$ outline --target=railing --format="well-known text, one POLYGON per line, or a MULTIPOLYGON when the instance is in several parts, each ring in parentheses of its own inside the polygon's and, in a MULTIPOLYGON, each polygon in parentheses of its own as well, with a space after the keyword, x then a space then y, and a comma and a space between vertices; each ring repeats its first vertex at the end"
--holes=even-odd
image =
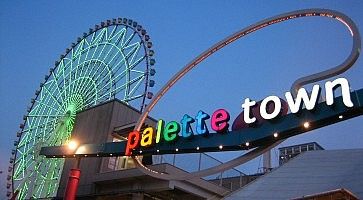
MULTIPOLYGON (((190 153, 188 154, 169 154, 153 156, 153 164, 158 164, 167 163, 179 168, 185 171, 189 172, 193 172, 198 171, 212 167, 222 164, 222 162, 215 158, 207 154, 203 153, 190 153)), ((232 190, 238 189, 244 185, 246 181, 242 179, 247 175, 237 169, 233 168, 223 172, 205 177, 203 179, 232 190)))

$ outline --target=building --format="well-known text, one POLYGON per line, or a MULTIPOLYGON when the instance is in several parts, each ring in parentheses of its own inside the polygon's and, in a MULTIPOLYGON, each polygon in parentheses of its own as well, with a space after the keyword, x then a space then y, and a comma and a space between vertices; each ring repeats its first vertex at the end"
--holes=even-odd
MULTIPOLYGON (((99 200, 118 199, 152 200, 175 199, 241 199, 311 199, 311 197, 323 199, 327 197, 346 197, 352 199, 363 198, 363 189, 359 186, 363 185, 363 149, 353 150, 315 151, 324 149, 315 142, 280 148, 280 156, 287 157, 281 166, 265 174, 247 175, 235 169, 230 170, 207 177, 181 181, 177 180, 162 180, 147 176, 134 167, 132 160, 125 156, 115 157, 96 157, 82 158, 80 168, 82 172, 77 193, 77 199, 95 199, 99 200)), ((113 100, 78 113, 72 136, 81 144, 101 144, 107 142, 116 142, 125 140, 127 135, 134 127, 140 112, 118 100, 113 100)), ((143 156, 143 163, 155 170, 165 173, 186 175, 192 171, 196 171, 220 164, 219 161, 203 153, 196 153, 192 154, 162 155, 143 156)), ((70 169, 74 167, 76 160, 72 158, 67 158, 63 169, 56 199, 63 199, 70 169)), ((143 126, 155 126, 156 120, 152 118, 148 118, 143 126)))
POLYGON ((311 143, 307 143, 296 145, 279 148, 279 165, 281 165, 287 162, 291 159, 303 152, 308 151, 324 150, 325 149, 318 144, 319 143, 313 142, 309 142, 311 143))
POLYGON ((330 197, 342 197, 339 199, 363 199, 363 149, 348 149, 346 150, 335 150, 307 151, 302 153, 283 165, 264 175, 240 189, 228 195, 223 199, 227 200, 246 199, 253 200, 268 199, 272 200, 289 199, 330 199, 330 197))
MULTIPOLYGON (((219 199, 230 192, 239 188, 254 179, 234 169, 204 179, 198 178, 185 181, 170 181, 162 180, 147 176, 134 167, 132 160, 124 156, 119 157, 96 157, 82 158, 80 163, 81 175, 77 195, 77 199, 197 199, 219 199)), ((72 139, 77 140, 81 144, 99 144, 107 142, 116 142, 124 140, 129 131, 133 129, 140 114, 140 112, 118 100, 113 100, 86 110, 77 114, 76 122, 72 134, 72 139)), ((214 165, 221 164, 204 154, 190 154, 184 155, 162 155, 143 157, 143 163, 160 172, 178 174, 186 174, 190 171, 196 171, 208 166, 214 161, 214 165), (201 162, 208 159, 213 161, 209 163, 201 162), (194 169, 188 169, 188 167, 194 167, 194 169)), ((67 158, 65 162, 56 199, 62 199, 64 194, 70 170, 75 165, 76 161, 74 158, 67 158)), ((152 118, 148 118, 145 125, 155 126, 156 120, 152 118)))
POLYGON ((355 195, 345 189, 336 189, 338 190, 333 190, 316 194, 303 196, 303 197, 292 199, 295 200, 330 200, 334 199, 345 200, 360 200, 355 195))

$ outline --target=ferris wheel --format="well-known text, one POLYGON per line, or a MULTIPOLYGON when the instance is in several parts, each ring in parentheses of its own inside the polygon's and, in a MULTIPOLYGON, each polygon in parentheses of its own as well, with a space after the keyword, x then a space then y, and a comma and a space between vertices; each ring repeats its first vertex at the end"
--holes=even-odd
POLYGON ((151 67, 156 63, 153 57, 152 43, 145 29, 135 21, 124 18, 119 18, 105 21, 86 32, 72 44, 49 71, 45 78, 44 82, 40 83, 40 87, 35 93, 35 97, 31 99, 31 103, 20 125, 20 131, 16 133, 18 138, 14 143, 15 147, 11 153, 9 172, 7 186, 8 191, 7 196, 9 197, 17 191, 17 198, 21 199, 53 197, 57 191, 64 162, 64 159, 46 159, 38 154, 42 146, 58 146, 66 143, 70 138, 77 114, 85 109, 116 98, 142 111, 147 99, 151 99, 154 94, 148 90, 156 83, 149 78, 155 75, 155 69, 151 67))

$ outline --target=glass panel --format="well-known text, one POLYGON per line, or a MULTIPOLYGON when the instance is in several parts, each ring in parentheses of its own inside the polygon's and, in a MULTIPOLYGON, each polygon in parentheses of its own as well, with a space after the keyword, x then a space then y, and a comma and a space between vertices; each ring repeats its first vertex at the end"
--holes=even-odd
MULTIPOLYGON (((135 168, 135 166, 132 159, 126 156, 122 156, 118 157, 113 157, 109 158, 108 167, 109 169, 114 170, 122 170, 131 168, 135 168)), ((125 139, 113 138, 113 142, 118 142, 125 141, 125 139)))
POLYGON ((111 157, 109 158, 108 167, 109 169, 114 170, 116 165, 116 157, 111 157))
POLYGON ((294 149, 294 153, 300 153, 300 147, 298 146, 299 147, 294 147, 293 151, 294 149))

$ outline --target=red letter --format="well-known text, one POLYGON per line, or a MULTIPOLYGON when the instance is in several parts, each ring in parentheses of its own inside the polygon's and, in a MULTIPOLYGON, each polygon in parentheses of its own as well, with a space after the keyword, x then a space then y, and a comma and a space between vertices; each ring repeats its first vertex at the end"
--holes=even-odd
POLYGON ((140 139, 140 133, 137 131, 133 131, 129 133, 128 138, 127 144, 125 152, 126 157, 127 156, 131 156, 132 152, 132 150, 136 148, 137 147, 138 147, 140 139))
POLYGON ((211 128, 217 132, 219 133, 221 132, 225 132, 228 128, 229 126, 228 121, 230 120, 230 116, 228 112, 227 111, 223 109, 219 109, 214 112, 211 119, 211 128))

